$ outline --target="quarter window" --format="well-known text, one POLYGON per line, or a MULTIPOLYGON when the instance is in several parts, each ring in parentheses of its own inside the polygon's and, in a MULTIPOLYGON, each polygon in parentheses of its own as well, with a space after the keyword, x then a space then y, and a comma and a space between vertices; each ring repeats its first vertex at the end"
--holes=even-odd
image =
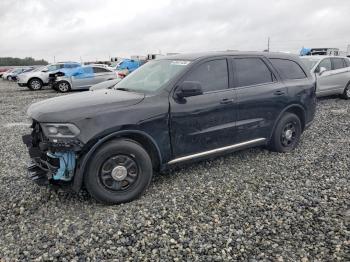
POLYGON ((332 58, 333 66, 333 70, 335 70, 340 69, 345 67, 344 62, 343 64, 343 59, 339 58, 332 58))
POLYGON ((189 73, 186 77, 184 81, 195 81, 200 83, 204 92, 216 91, 226 89, 228 88, 228 76, 227 63, 226 59, 220 59, 218 60, 214 60, 206 62, 200 65, 193 71, 189 73))
POLYGON ((329 58, 325 58, 327 59, 323 59, 320 63, 318 67, 318 71, 319 71, 321 67, 327 68, 326 69, 327 71, 332 70, 331 61, 329 58))
POLYGON ((283 59, 270 59, 270 60, 273 65, 280 73, 284 79, 291 79, 289 80, 298 79, 302 79, 306 78, 306 74, 300 66, 300 65, 295 62, 291 60, 283 59))
POLYGON ((262 59, 258 58, 235 58, 235 70, 234 74, 236 81, 238 87, 254 85, 269 83, 273 82, 274 78, 272 73, 263 61, 262 59))

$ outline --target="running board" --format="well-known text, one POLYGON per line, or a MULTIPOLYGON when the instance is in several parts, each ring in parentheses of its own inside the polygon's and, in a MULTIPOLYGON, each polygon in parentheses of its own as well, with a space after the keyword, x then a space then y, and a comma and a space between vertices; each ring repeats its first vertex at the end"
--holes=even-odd
POLYGON ((237 149, 247 146, 259 143, 267 140, 264 138, 258 138, 260 139, 256 139, 240 143, 224 147, 219 148, 190 155, 174 159, 168 162, 169 165, 185 161, 193 159, 210 155, 226 151, 230 150, 237 149))

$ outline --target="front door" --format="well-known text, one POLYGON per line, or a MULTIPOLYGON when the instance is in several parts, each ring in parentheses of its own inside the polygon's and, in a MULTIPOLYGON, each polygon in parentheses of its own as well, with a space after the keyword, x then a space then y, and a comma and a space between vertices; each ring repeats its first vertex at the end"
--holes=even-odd
POLYGON ((176 96, 170 97, 170 120, 171 140, 173 151, 173 157, 175 158, 220 148, 234 143, 235 137, 236 106, 235 95, 235 91, 229 87, 230 80, 228 68, 228 59, 220 59, 203 61, 201 64, 195 65, 181 81, 195 81, 201 84, 203 91, 202 95, 187 97, 179 100, 176 96))

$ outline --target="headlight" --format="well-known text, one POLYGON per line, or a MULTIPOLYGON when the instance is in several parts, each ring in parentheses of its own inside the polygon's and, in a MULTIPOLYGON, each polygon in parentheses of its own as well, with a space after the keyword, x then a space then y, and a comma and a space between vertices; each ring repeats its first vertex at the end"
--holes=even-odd
POLYGON ((46 123, 41 125, 45 135, 48 137, 57 137, 57 138, 61 137, 65 138, 63 137, 69 138, 76 137, 80 132, 79 128, 72 124, 66 123, 67 124, 55 123, 46 123))

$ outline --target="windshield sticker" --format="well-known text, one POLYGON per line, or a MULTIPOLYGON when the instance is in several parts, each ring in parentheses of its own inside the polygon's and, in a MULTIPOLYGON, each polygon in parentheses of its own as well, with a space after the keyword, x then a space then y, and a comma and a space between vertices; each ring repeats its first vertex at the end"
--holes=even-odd
POLYGON ((189 64, 191 62, 189 61, 185 61, 175 60, 171 62, 171 65, 180 65, 185 66, 189 64))

